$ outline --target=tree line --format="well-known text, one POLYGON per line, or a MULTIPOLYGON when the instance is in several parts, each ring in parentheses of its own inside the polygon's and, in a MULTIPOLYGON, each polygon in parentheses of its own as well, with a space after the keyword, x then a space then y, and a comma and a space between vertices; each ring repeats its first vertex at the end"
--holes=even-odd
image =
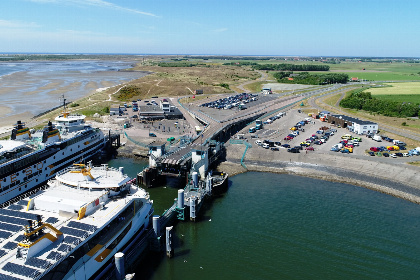
POLYGON ((289 71, 281 71, 273 74, 273 75, 279 83, 288 83, 301 84, 316 85, 320 85, 337 83, 346 84, 349 79, 348 74, 338 73, 316 74, 310 74, 307 72, 302 72, 297 74, 293 74, 293 72, 289 71))
POLYGON ((354 91, 349 95, 345 98, 341 100, 340 105, 345 108, 350 108, 360 110, 364 110, 370 112, 374 112, 382 115, 394 117, 419 117, 420 103, 414 103, 395 101, 378 99, 372 96, 370 92, 365 92, 361 89, 354 91))
POLYGON ((280 64, 261 64, 253 65, 254 70, 258 70, 279 71, 329 71, 330 67, 327 65, 312 65, 304 64, 300 65, 296 64, 291 64, 284 63, 280 64))

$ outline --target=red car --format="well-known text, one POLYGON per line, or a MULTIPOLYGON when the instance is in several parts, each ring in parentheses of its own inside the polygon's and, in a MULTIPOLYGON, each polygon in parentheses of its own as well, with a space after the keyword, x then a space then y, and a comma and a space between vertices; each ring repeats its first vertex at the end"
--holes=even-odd
POLYGON ((293 138, 289 136, 287 136, 283 139, 286 140, 292 140, 293 138))
POLYGON ((371 147, 370 150, 374 152, 379 152, 379 148, 375 147, 371 147))
POLYGON ((394 147, 390 146, 387 148, 389 151, 394 151, 394 147))
POLYGON ((313 151, 314 151, 314 147, 307 147, 306 150, 313 151))

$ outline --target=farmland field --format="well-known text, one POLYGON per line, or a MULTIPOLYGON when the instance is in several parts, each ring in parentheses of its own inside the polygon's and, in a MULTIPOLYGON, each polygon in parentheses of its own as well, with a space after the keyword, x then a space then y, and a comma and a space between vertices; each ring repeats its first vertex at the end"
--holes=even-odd
POLYGON ((420 103, 420 95, 414 95, 404 94, 402 95, 397 94, 393 95, 375 95, 374 97, 378 99, 385 100, 403 102, 416 103, 420 103))
POLYGON ((378 88, 371 88, 367 90, 376 98, 384 100, 390 100, 404 102, 416 103, 420 103, 420 83, 414 82, 409 82, 405 83, 387 83, 388 87, 378 88))

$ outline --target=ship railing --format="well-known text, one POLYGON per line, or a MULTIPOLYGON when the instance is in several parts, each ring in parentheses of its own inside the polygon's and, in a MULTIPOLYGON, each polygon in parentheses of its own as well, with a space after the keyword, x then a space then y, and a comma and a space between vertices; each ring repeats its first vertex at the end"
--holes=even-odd
POLYGON ((28 197, 32 196, 38 192, 44 190, 45 190, 50 187, 48 186, 50 185, 46 184, 24 193, 4 203, 0 205, 0 208, 4 208, 18 202, 28 197))

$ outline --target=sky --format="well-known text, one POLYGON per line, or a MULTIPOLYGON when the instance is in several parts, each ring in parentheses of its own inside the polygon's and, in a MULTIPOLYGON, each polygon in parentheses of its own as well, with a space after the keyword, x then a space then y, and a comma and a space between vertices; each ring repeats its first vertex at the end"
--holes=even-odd
POLYGON ((233 55, 304 56, 335 56, 420 57, 420 18, 417 14, 420 10, 420 1, 413 0, 268 0, 107 0, 0 0, 0 53, 99 53, 233 55))

